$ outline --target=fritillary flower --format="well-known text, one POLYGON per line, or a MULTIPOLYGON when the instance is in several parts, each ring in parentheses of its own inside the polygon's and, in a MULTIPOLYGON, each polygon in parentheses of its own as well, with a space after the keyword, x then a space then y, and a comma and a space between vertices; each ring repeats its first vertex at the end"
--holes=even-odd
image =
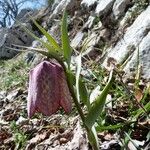
POLYGON ((29 85, 27 101, 27 106, 28 116, 31 117, 37 112, 40 112, 45 115, 50 115, 58 111, 58 110, 61 106, 65 111, 67 113, 69 113, 71 110, 72 106, 71 101, 71 97, 67 83, 65 73, 62 66, 58 63, 53 61, 49 62, 50 61, 43 61, 30 71, 29 80, 29 85))

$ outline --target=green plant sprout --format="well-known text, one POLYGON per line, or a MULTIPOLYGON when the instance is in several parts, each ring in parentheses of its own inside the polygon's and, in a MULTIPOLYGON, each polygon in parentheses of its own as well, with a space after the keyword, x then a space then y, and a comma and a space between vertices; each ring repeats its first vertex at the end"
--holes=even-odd
POLYGON ((19 125, 18 127, 16 123, 14 122, 16 121, 12 121, 10 126, 13 133, 15 145, 16 145, 16 149, 23 149, 28 137, 27 136, 24 132, 19 129, 19 125))

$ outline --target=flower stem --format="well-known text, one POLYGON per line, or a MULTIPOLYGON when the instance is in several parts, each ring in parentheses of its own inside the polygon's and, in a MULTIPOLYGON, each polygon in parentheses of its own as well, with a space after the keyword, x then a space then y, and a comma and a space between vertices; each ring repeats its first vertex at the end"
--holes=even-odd
MULTIPOLYGON (((95 127, 91 128, 90 128, 86 125, 85 121, 85 117, 83 111, 82 111, 80 103, 79 103, 75 93, 74 91, 71 75, 71 73, 67 71, 66 67, 61 59, 57 59, 56 57, 54 58, 61 64, 64 69, 66 76, 66 78, 69 89, 70 92, 76 107, 80 117, 87 132, 88 138, 89 141, 91 145, 93 150, 99 150, 98 142, 96 138, 97 138, 97 135, 94 135, 94 133, 92 129, 95 127)), ((68 69, 69 71, 71 70, 69 69, 68 69)))
POLYGON ((94 131, 93 133, 92 128, 89 128, 85 123, 85 117, 80 105, 74 91, 73 85, 72 84, 70 74, 69 77, 67 73, 67 80, 68 86, 74 102, 76 106, 78 112, 80 116, 84 126, 87 132, 88 138, 89 141, 93 149, 94 150, 99 150, 98 146, 99 148, 98 143, 96 137, 94 134, 94 131))
POLYGON ((71 77, 67 75, 67 81, 70 92, 72 96, 74 102, 76 106, 78 112, 81 118, 83 123, 84 123, 85 118, 82 110, 80 105, 74 92, 73 86, 71 82, 71 77))

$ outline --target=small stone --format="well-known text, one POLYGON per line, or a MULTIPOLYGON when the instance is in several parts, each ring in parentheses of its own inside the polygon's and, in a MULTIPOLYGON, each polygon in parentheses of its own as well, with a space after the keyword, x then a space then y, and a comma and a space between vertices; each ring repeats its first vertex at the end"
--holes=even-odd
POLYGON ((6 98, 9 102, 14 100, 16 96, 17 97, 18 96, 21 90, 19 89, 21 88, 17 89, 16 89, 12 91, 8 94, 6 98))
POLYGON ((0 99, 2 99, 6 97, 6 91, 0 91, 0 99))
POLYGON ((68 142, 69 141, 65 138, 60 138, 59 142, 61 143, 59 144, 64 144, 68 142))
POLYGON ((16 125, 24 124, 24 123, 28 122, 28 119, 24 118, 25 117, 20 116, 16 122, 16 125))

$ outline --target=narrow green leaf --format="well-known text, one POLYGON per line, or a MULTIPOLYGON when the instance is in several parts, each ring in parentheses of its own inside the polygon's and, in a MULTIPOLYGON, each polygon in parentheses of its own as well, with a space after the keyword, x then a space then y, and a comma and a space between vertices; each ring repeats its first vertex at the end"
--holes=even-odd
POLYGON ((81 60, 82 56, 82 53, 80 53, 77 58, 77 62, 76 60, 77 64, 77 68, 76 75, 76 90, 78 102, 80 102, 80 98, 79 87, 79 81, 81 69, 81 64, 82 64, 81 60))
MULTIPOLYGON (((145 113, 143 109, 141 108, 137 110, 138 111, 133 112, 134 116, 133 118, 137 119, 142 113, 145 113)), ((144 107, 144 109, 147 111, 145 112, 150 112, 150 102, 148 102, 144 107)), ((150 117, 150 116, 146 116, 149 117, 150 117)))
POLYGON ((87 107, 89 111, 91 104, 90 106, 89 95, 88 91, 87 87, 86 87, 84 82, 80 79, 79 80, 79 87, 80 99, 83 103, 83 104, 87 106, 87 107))
POLYGON ((50 44, 54 47, 54 49, 58 50, 60 52, 62 49, 61 48, 54 38, 41 26, 33 19, 32 20, 37 27, 43 34, 44 35, 45 35, 50 44))
POLYGON ((45 42, 38 37, 28 29, 23 25, 21 23, 22 28, 30 35, 35 39, 42 43, 45 48, 47 48, 48 52, 53 55, 55 56, 56 55, 57 57, 58 54, 52 46, 51 46, 46 42, 45 42))
POLYGON ((68 67, 70 67, 71 56, 72 50, 70 46, 69 37, 68 37, 67 22, 67 16, 66 11, 64 11, 63 16, 61 28, 61 33, 62 47, 64 55, 65 60, 67 61, 68 67))
POLYGON ((139 149, 139 147, 135 141, 131 138, 131 134, 129 134, 125 132, 126 137, 130 140, 129 141, 133 142, 132 143, 135 147, 135 148, 139 149))
MULTIPOLYGON (((81 78, 79 78, 79 91, 80 99, 84 104, 85 105, 86 105, 88 109, 90 108, 89 95, 88 91, 85 84, 81 78)), ((75 75, 71 72, 67 72, 69 77, 70 77, 71 82, 74 87, 76 84, 76 79, 75 75)))
POLYGON ((102 92, 93 103, 89 111, 89 113, 88 113, 86 118, 85 119, 85 124, 90 128, 93 126, 96 120, 102 111, 105 104, 107 95, 111 86, 111 84, 113 80, 113 69, 110 73, 109 79, 107 84, 103 90, 102 92))
POLYGON ((77 60, 77 64, 76 79, 76 90, 78 102, 82 101, 87 107, 89 111, 90 105, 90 103, 87 90, 85 84, 82 84, 84 83, 80 80, 80 76, 82 61, 81 62, 82 57, 82 52, 78 55, 77 60))
POLYGON ((28 51, 40 53, 41 54, 48 57, 49 58, 54 58, 60 62, 60 57, 55 54, 47 52, 48 51, 43 51, 43 50, 31 47, 22 46, 13 44, 15 47, 16 45, 16 48, 12 47, 14 48, 8 47, 7 46, 5 47, 11 50, 21 52, 21 51, 24 52, 28 51), (20 48, 22 49, 17 49, 20 48))

